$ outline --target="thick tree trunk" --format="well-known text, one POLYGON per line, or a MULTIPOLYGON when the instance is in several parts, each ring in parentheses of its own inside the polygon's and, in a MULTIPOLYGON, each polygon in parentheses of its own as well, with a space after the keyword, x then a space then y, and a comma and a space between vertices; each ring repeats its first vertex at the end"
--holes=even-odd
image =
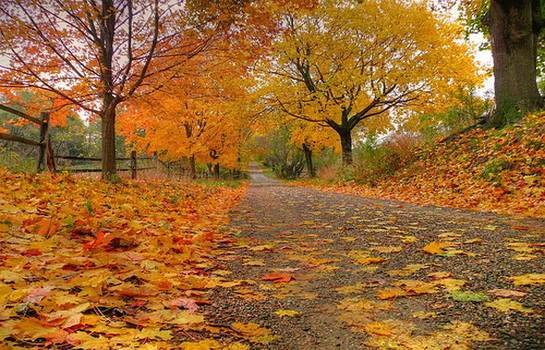
POLYGON ((214 164, 213 175, 214 173, 214 178, 217 180, 221 179, 220 178, 220 167, 219 163, 215 163, 217 164, 214 164))
POLYGON ((114 104, 109 104, 104 107, 101 118, 102 124, 102 178, 108 180, 117 173, 116 160, 116 135, 115 130, 116 112, 114 104))
POLYGON ((341 118, 341 123, 338 123, 332 120, 327 120, 327 125, 337 132, 340 138, 341 143, 342 159, 344 167, 353 163, 352 147, 352 140, 351 131, 357 124, 357 122, 351 122, 349 116, 350 110, 343 109, 343 112, 341 118))
POLYGON ((344 166, 351 165, 353 162, 352 145, 352 139, 350 130, 340 130, 342 131, 338 131, 340 138, 341 143, 342 157, 343 164, 344 166))
POLYGON ((302 145, 305 156, 307 170, 310 178, 312 178, 316 177, 316 173, 313 165, 312 150, 307 144, 303 143, 303 145, 302 145))
POLYGON ((494 64, 495 94, 497 111, 490 121, 491 126, 502 126, 509 122, 509 114, 518 110, 527 111, 535 110, 541 106, 542 100, 537 87, 536 76, 537 41, 541 26, 539 22, 540 12, 540 0, 491 0, 490 10, 485 19, 485 24, 489 27, 494 64))

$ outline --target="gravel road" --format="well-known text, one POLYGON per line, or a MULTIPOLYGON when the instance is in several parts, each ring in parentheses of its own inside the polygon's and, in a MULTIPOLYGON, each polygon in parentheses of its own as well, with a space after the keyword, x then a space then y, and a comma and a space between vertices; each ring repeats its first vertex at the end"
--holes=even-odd
POLYGON ((545 328, 544 324, 545 294, 544 248, 545 222, 541 220, 517 219, 512 217, 435 207, 427 207, 297 187, 267 178, 254 163, 251 167, 252 184, 240 207, 232 213, 232 228, 237 240, 230 249, 234 252, 225 259, 226 269, 233 271, 232 278, 251 280, 244 288, 222 289, 217 296, 220 300, 216 317, 224 322, 253 322, 268 328, 277 338, 269 342, 253 342, 252 349, 354 349, 377 348, 424 349, 545 349, 545 328), (427 252, 422 248, 434 249, 434 242, 439 244, 439 254, 427 252), (528 274, 530 281, 511 279, 528 274))

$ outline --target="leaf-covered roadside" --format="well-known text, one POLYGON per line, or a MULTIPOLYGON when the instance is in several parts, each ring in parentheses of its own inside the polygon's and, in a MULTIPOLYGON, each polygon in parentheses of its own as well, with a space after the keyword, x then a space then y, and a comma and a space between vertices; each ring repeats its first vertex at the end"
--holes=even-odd
POLYGON ((224 253, 216 248, 224 239, 218 228, 228 222, 227 212, 237 204, 246 186, 226 187, 172 183, 132 182, 117 185, 65 176, 41 176, 15 175, 2 170, 3 185, 0 190, 0 342, 12 348, 70 348, 87 349, 110 348, 169 349, 174 344, 183 349, 193 349, 212 333, 229 334, 225 343, 208 340, 208 348, 247 349, 238 339, 247 338, 246 333, 231 325, 225 329, 213 327, 199 310, 201 305, 209 303, 209 292, 212 288, 237 286, 243 281, 231 281, 223 277, 226 273, 216 258, 224 253))
POLYGON ((322 189, 373 197, 411 202, 426 205, 448 206, 481 211, 489 211, 505 214, 517 214, 540 218, 545 218, 545 114, 527 115, 522 122, 500 130, 475 130, 465 135, 461 135, 456 141, 443 143, 421 149, 416 158, 391 177, 386 178, 373 185, 362 185, 350 182, 337 185, 309 182, 303 184, 322 189))

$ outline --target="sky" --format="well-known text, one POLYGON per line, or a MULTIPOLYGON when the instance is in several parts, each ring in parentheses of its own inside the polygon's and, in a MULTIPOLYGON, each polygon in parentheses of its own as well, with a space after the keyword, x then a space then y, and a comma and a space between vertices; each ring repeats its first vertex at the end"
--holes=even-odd
MULTIPOLYGON (((492 54, 490 50, 485 50, 481 51, 478 51, 476 55, 478 62, 482 64, 485 69, 492 71, 493 63, 492 54)), ((491 75, 485 82, 483 87, 477 91, 481 96, 493 96, 494 88, 494 77, 491 75)), ((477 46, 482 43, 486 41, 482 34, 471 34, 469 38, 471 42, 474 42, 477 46)))

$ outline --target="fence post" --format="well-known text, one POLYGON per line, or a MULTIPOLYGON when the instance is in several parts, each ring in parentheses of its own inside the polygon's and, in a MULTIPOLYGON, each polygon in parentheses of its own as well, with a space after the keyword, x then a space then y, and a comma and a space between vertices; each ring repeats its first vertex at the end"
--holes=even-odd
POLYGON ((46 153, 46 164, 49 171, 49 172, 56 173, 56 168, 54 151, 51 142, 51 138, 49 133, 48 132, 46 140, 47 144, 46 153))
POLYGON ((130 157, 131 175, 132 180, 137 178, 137 164, 136 151, 132 151, 130 157))
POLYGON ((42 112, 40 115, 41 122, 40 129, 40 136, 39 143, 40 141, 39 154, 37 169, 37 172, 41 172, 44 168, 45 158, 47 146, 47 138, 49 126, 50 112, 42 112))

